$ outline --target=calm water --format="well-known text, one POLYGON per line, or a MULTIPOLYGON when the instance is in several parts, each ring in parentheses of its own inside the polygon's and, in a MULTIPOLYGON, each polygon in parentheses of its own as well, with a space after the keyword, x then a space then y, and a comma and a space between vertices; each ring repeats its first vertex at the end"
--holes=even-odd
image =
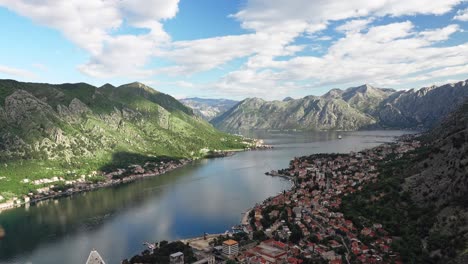
POLYGON ((254 136, 265 139, 267 143, 275 146, 275 150, 248 152, 243 152, 227 158, 200 161, 162 176, 142 180, 133 183, 50 201, 34 206, 7 211, 0 214, 0 223, 6 231, 6 237, 0 241, 0 263, 17 263, 50 264, 57 263, 84 264, 90 251, 95 247, 108 263, 117 263, 143 250, 142 242, 149 241, 170 240, 198 236, 204 232, 213 233, 223 232, 240 221, 241 215, 246 209, 270 196, 290 187, 290 182, 264 175, 266 171, 287 167, 290 159, 296 156, 325 152, 343 152, 356 151, 390 141, 405 132, 397 131, 365 131, 342 133, 343 139, 337 140, 338 132, 282 133, 260 133, 254 136))

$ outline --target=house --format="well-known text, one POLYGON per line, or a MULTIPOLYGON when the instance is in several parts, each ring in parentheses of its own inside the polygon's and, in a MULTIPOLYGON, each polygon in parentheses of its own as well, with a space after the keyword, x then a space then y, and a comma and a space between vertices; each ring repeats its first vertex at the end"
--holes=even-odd
POLYGON ((367 228, 363 228, 361 231, 361 234, 365 236, 370 236, 372 232, 372 229, 365 227, 367 228))

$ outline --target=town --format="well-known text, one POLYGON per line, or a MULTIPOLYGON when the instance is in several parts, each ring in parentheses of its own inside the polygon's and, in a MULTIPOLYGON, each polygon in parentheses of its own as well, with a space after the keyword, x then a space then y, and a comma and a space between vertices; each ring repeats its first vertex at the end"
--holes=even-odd
MULTIPOLYGON (((380 223, 372 223, 367 226, 360 227, 347 218, 340 210, 342 198, 352 193, 360 191, 366 184, 378 181, 379 174, 378 169, 379 162, 389 157, 399 159, 406 153, 420 147, 421 143, 410 136, 405 136, 395 143, 387 143, 374 148, 347 154, 319 154, 295 158, 290 163, 289 168, 266 173, 270 175, 285 177, 294 182, 292 189, 278 194, 251 208, 244 216, 241 225, 233 228, 234 232, 229 234, 208 236, 182 241, 192 247, 199 261, 194 263, 289 263, 293 264, 308 263, 402 263, 399 253, 393 251, 391 246, 393 238, 380 223)), ((171 263, 184 263, 183 253, 178 252, 171 255, 171 263)))
POLYGON ((105 173, 94 171, 86 175, 78 175, 73 171, 69 171, 68 175, 61 177, 45 178, 32 181, 28 179, 23 179, 21 183, 26 185, 30 185, 33 191, 22 197, 14 197, 6 201, 0 195, 0 211, 18 207, 24 205, 27 207, 31 204, 39 203, 45 200, 57 198, 74 194, 117 185, 137 180, 143 178, 161 175, 190 163, 192 159, 186 159, 172 160, 168 159, 157 162, 147 162, 143 165, 131 165, 126 168, 119 168, 111 172, 105 173))
MULTIPOLYGON (((190 158, 175 159, 162 157, 160 158, 156 157, 151 161, 147 161, 142 164, 134 164, 112 168, 107 171, 92 171, 87 174, 78 174, 74 171, 68 171, 66 175, 52 177, 34 180, 26 178, 21 180, 20 185, 28 186, 31 191, 28 193, 20 196, 4 197, 0 195, 0 213, 5 210, 19 207, 23 205, 28 207, 32 204, 39 203, 44 200, 53 199, 70 195, 118 185, 124 183, 132 182, 143 178, 157 176, 164 174, 191 163, 195 160, 202 158, 221 158, 231 156, 240 151, 256 151, 272 149, 272 145, 266 145, 263 140, 242 137, 242 143, 245 147, 244 149, 234 150, 223 150, 204 148, 200 149, 198 153, 191 153, 196 157, 190 158)), ((6 177, 1 176, 0 180, 6 180, 6 177)))

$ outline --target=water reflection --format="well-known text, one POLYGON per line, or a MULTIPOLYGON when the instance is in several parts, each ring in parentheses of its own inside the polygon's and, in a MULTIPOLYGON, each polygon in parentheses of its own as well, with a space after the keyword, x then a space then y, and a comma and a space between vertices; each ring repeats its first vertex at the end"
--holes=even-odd
POLYGON ((289 187, 290 183, 282 179, 265 176, 263 172, 287 166, 291 157, 320 152, 346 152, 374 146, 380 142, 391 140, 403 132, 382 131, 341 133, 343 139, 339 141, 337 132, 325 133, 267 133, 261 132, 254 136, 266 139, 267 143, 275 145, 275 150, 241 153, 224 159, 204 160, 161 176, 115 187, 82 194, 54 201, 49 201, 27 208, 20 208, 0 214, 0 224, 7 234, 0 242, 0 263, 63 263, 64 258, 69 263, 84 263, 91 249, 96 247, 108 263, 119 263, 121 259, 126 258, 142 250, 142 242, 196 236, 205 233, 223 232, 239 222, 242 212, 254 204, 289 187))
POLYGON ((154 179, 155 188, 147 188, 143 181, 100 190, 95 192, 84 193, 56 200, 41 201, 34 206, 3 212, 0 216, 0 222, 10 235, 0 242, 0 260, 33 251, 39 246, 43 244, 53 243, 65 236, 71 236, 78 233, 90 233, 99 229, 101 225, 122 214, 128 207, 137 210, 143 206, 148 197, 156 199, 165 192, 164 186, 182 179, 183 174, 176 174, 171 177, 159 177, 154 179))

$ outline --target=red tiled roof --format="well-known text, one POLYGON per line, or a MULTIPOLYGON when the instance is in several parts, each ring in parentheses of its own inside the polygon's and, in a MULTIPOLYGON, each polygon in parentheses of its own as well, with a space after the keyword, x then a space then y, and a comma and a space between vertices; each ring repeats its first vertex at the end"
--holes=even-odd
POLYGON ((303 260, 292 257, 288 258, 288 263, 295 264, 300 264, 304 261, 303 260))

